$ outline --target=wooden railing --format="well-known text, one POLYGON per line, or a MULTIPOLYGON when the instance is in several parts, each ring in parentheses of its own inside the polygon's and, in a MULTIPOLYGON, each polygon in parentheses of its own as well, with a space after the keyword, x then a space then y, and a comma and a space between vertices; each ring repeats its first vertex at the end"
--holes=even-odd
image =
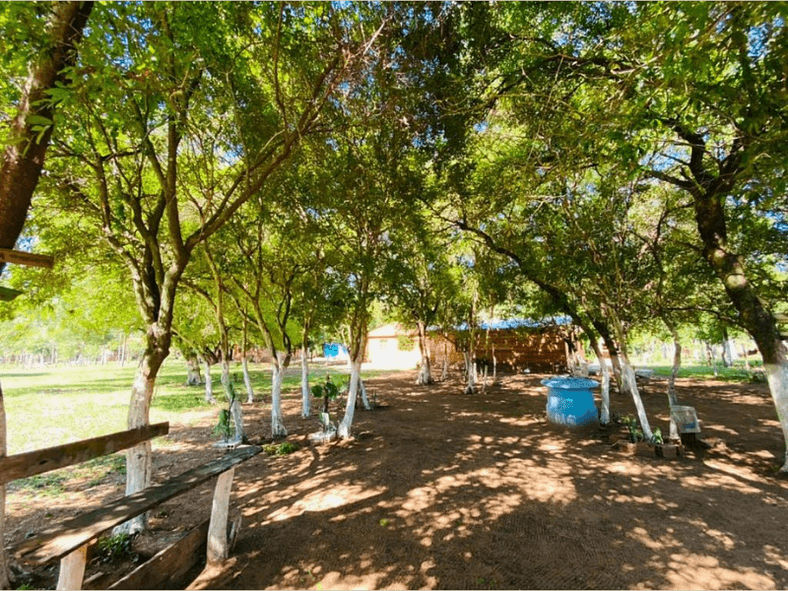
MULTIPOLYGON (((176 476, 142 491, 113 501, 97 509, 75 517, 26 541, 15 549, 16 556, 41 565, 60 558, 60 570, 57 589, 81 589, 87 560, 87 550, 90 543, 106 532, 149 510, 218 476, 207 533, 207 563, 214 564, 226 560, 231 542, 228 532, 229 503, 235 466, 258 454, 262 448, 255 446, 242 446, 227 453, 222 457, 176 476)), ((169 423, 160 423, 144 427, 46 449, 0 458, 0 484, 76 464, 138 445, 150 439, 169 433, 169 423)))

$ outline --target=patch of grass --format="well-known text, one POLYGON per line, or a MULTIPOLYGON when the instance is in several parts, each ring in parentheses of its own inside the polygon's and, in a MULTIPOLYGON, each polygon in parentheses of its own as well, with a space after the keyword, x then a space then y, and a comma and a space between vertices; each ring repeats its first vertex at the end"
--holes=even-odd
POLYGON ((299 450, 300 448, 297 444, 289 442, 285 442, 278 444, 268 444, 263 446, 263 451, 268 455, 285 456, 299 450))
POLYGON ((51 496, 57 496, 65 492, 64 485, 69 478, 66 474, 58 472, 52 472, 33 476, 26 478, 13 481, 12 488, 24 490, 33 491, 38 495, 51 496))
POLYGON ((126 476, 126 456, 123 452, 100 457, 79 465, 77 472, 84 474, 91 478, 86 487, 91 488, 97 486, 103 482, 106 477, 112 474, 116 474, 122 476, 126 476))
POLYGON ((130 558, 133 556, 132 545, 132 538, 127 532, 115 535, 106 537, 99 539, 97 547, 97 560, 102 563, 107 563, 126 558, 130 558))
POLYGON ((379 523, 381 527, 387 527, 390 523, 389 519, 385 518, 381 518, 383 519, 380 519, 379 523))
MULTIPOLYGON (((0 369, 8 426, 8 454, 16 454, 125 430, 132 382, 136 371, 136 364, 129 364, 123 367, 113 364, 101 366, 58 367, 26 370, 13 366, 0 369)), ((195 411, 200 412, 211 408, 204 401, 204 386, 186 386, 186 367, 183 360, 170 358, 164 364, 157 377, 150 418, 151 422, 190 420, 182 416, 195 411)), ((267 365, 252 365, 250 372, 257 401, 266 396, 270 400, 271 372, 267 365)), ((290 367, 285 376, 282 393, 288 397, 297 396, 300 388, 300 367, 290 367)), ((311 383, 324 379, 326 374, 347 374, 346 368, 321 368, 313 368, 310 378, 311 383)), ((217 386, 217 399, 224 403, 224 394, 217 386)), ((212 373, 217 385, 219 381, 218 367, 212 373)), ((365 378, 386 372, 364 372, 365 378)), ((241 370, 234 368, 235 374, 241 370)))
MULTIPOLYGON (((743 365, 736 364, 731 367, 717 366, 717 377, 714 376, 714 368, 706 365, 696 365, 682 366, 679 370, 678 377, 683 378, 691 377, 705 379, 716 379, 720 381, 731 382, 754 382, 765 381, 763 374, 755 364, 751 362, 751 370, 747 371, 743 365)), ((657 365, 653 366, 637 366, 640 367, 648 367, 654 370, 656 376, 667 377, 671 375, 672 367, 667 365, 657 365)))

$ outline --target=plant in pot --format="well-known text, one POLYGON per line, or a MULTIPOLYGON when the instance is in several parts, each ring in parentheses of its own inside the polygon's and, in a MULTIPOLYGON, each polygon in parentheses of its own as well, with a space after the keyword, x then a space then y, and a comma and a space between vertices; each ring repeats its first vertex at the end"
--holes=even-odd
POLYGON ((631 454, 635 454, 640 446, 644 446, 644 436, 637 419, 630 415, 621 417, 620 422, 626 429, 626 439, 617 441, 615 445, 618 450, 631 454))
POLYGON ((312 395, 316 398, 323 400, 322 409, 320 414, 321 418, 320 422, 326 435, 332 430, 333 426, 330 421, 329 408, 330 400, 337 398, 344 385, 342 381, 333 382, 328 374, 324 383, 314 385, 311 389, 312 395))

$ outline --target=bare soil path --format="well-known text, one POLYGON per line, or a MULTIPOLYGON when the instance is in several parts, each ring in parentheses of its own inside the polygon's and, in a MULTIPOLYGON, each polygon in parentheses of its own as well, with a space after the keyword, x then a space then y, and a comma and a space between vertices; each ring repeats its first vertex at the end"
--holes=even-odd
MULTIPOLYGON (((556 428, 545 422, 545 390, 538 375, 505 376, 482 394, 464 396, 459 382, 449 381, 429 387, 415 386, 414 371, 369 380, 384 408, 356 413, 355 440, 311 447, 306 436, 318 426, 315 419, 300 419, 296 396, 285 400, 285 422, 300 450, 286 457, 258 456, 237 469, 233 505, 244 516, 241 531, 230 560, 222 569, 202 572, 191 587, 218 589, 472 588, 603 589, 634 588, 771 589, 788 587, 788 538, 785 534, 788 482, 774 477, 782 452, 779 427, 766 386, 678 380, 679 402, 697 407, 704 434, 716 446, 672 461, 646 456, 626 456, 585 433, 556 428)), ((89 493, 66 492, 55 499, 11 497, 8 508, 10 537, 20 539, 46 511, 50 521, 63 518, 119 493, 119 483, 109 483, 89 493)), ((159 470, 179 472, 210 458, 209 415, 202 426, 172 428, 171 443, 159 457, 159 470)), ((207 487, 165 506, 154 516, 152 537, 165 538, 175 529, 193 526, 207 515, 212 491, 207 487)), ((668 421, 664 382, 654 381, 644 388, 644 401, 655 426, 667 433, 668 421)), ((267 410, 244 408, 254 443, 271 433, 267 410)), ((630 399, 613 394, 612 408, 622 414, 635 413, 630 399)))

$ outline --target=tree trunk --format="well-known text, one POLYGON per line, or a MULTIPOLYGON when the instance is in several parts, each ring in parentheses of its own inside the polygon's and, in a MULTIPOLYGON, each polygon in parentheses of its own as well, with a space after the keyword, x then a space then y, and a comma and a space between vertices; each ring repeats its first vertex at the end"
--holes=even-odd
POLYGON ((444 341, 444 355, 442 367, 441 381, 445 381, 448 376, 449 362, 448 345, 448 341, 444 341))
MULTIPOLYGON (((602 338, 609 355, 615 381, 620 394, 626 394, 623 388, 622 370, 618 353, 618 349, 607 325, 600 321, 592 320, 592 324, 602 338)), ((603 361, 600 358, 600 363, 603 361)))
POLYGON ((221 380, 229 405, 230 413, 233 420, 235 433, 233 441, 239 443, 245 440, 244 424, 242 410, 239 397, 236 392, 230 373, 230 363, 229 354, 223 352, 221 380))
POLYGON ((630 392, 636 407, 639 421, 645 440, 649 442, 653 440, 653 436, 645 409, 637 386, 635 373, 628 356, 627 337, 626 330, 618 315, 614 309, 607 308, 607 313, 610 320, 620 348, 618 352, 619 362, 621 367, 622 379, 622 391, 630 392))
POLYGON ((244 382, 247 395, 246 403, 251 404, 254 402, 254 393, 250 375, 248 367, 248 359, 244 350, 242 366, 244 382))
POLYGON ((361 381, 360 377, 362 361, 359 359, 351 361, 351 370, 349 388, 344 416, 338 428, 338 436, 341 438, 349 438, 351 435, 351 429, 353 421, 356 402, 361 381))
MULTIPOLYGON (((150 404, 152 399, 157 374, 169 351, 168 335, 163 335, 160 339, 150 336, 148 345, 138 367, 132 387, 127 424, 129 429, 145 426, 149 424, 150 404)), ((151 442, 147 441, 128 450, 127 455, 127 465, 126 496, 143 490, 150 486, 153 468, 152 459, 151 442)), ((134 533, 145 530, 147 524, 147 514, 143 514, 120 526, 116 532, 134 533)), ((148 331, 153 332, 154 327, 148 331)))
POLYGON ((600 423, 606 426, 610 421, 610 400, 609 396, 610 378, 610 371, 604 358, 597 338, 591 338, 591 346, 599 361, 601 376, 602 374, 602 381, 600 394, 601 400, 600 423))
POLYGON ((493 343, 491 348, 492 356, 493 369, 492 380, 494 386, 497 382, 497 360, 495 352, 495 344, 493 343))
POLYGON ((668 397, 669 405, 673 406, 678 404, 675 386, 676 379, 681 366, 681 345, 678 333, 674 327, 670 327, 673 340, 674 350, 671 374, 668 381, 668 397))
MULTIPOLYGON (((675 384, 678 373, 681 366, 681 345, 678 332, 675 326, 670 322, 663 319, 663 321, 668 328, 672 336, 674 353, 673 354, 673 360, 671 372, 668 382, 667 396, 670 410, 674 406, 678 405, 678 401, 675 388, 675 384)), ((669 439, 674 441, 680 439, 680 434, 677 426, 671 415, 670 422, 670 430, 669 439)))
POLYGON ((121 342, 120 359, 120 366, 123 367, 125 366, 126 356, 127 342, 128 336, 124 331, 121 342))
POLYGON ((287 431, 283 422, 281 407, 281 392, 284 375, 286 368, 289 363, 289 359, 287 355, 278 351, 272 361, 272 383, 271 406, 271 422, 272 438, 287 437, 287 431))
POLYGON ((308 348, 307 342, 305 338, 301 348, 301 382, 302 404, 302 409, 301 416, 305 418, 309 417, 311 414, 311 395, 309 385, 309 371, 308 348))
POLYGON ((246 404, 253 404, 254 400, 254 394, 248 368, 248 358, 247 354, 248 344, 247 336, 248 324, 247 318, 245 312, 242 315, 243 322, 242 343, 242 362, 244 381, 247 397, 246 404))
POLYGON ((750 370, 749 355, 747 350, 747 346, 745 343, 742 347, 742 356, 744 359, 745 369, 748 373, 750 370))
POLYGON ((187 377, 186 386, 199 386, 202 382, 198 358, 194 357, 186 357, 187 371, 187 377))
POLYGON ((619 359, 621 363, 622 376, 624 389, 630 392, 637 410, 638 417, 645 440, 649 442, 653 440, 653 436, 643 402, 640 396, 636 381, 636 377, 627 355, 622 350, 619 355, 619 359))
MULTIPOLYGON (((7 562, 5 550, 5 505, 6 487, 3 483, 0 487, 0 588, 5 589, 11 589, 8 573, 7 562)), ((6 417, 2 388, 0 385, 0 458, 6 457, 7 452, 7 440, 6 417)))
POLYGON ((239 396, 237 396, 233 388, 233 394, 230 406, 230 413, 233 420, 235 434, 233 441, 238 443, 242 443, 246 441, 242 408, 239 396))
POLYGON ((474 351, 472 350, 463 351, 465 363, 466 385, 464 392, 466 394, 475 394, 476 390, 477 375, 474 351))
POLYGON ((229 401, 232 395, 231 392, 231 384, 230 365, 228 356, 223 352, 222 356, 220 381, 223 387, 225 394, 229 401))
POLYGON ((358 380, 359 389, 361 396, 362 404, 365 410, 373 410, 367 396, 367 393, 365 385, 362 379, 359 371, 358 380))
POLYGON ((724 325, 722 328, 722 351, 721 356, 724 367, 728 368, 733 365, 733 359, 731 346, 727 329, 724 325))
POLYGON ((420 364, 419 373, 417 379, 417 385, 428 385, 434 382, 431 373, 431 366, 429 353, 429 349, 427 341, 426 327, 423 321, 417 322, 418 336, 418 342, 420 353, 420 364))
MULTIPOLYGON (((788 472, 788 359, 774 317, 759 297, 749 280, 744 263, 740 256, 728 250, 725 211, 726 199, 722 198, 730 189, 729 185, 737 178, 731 173, 727 176, 721 176, 703 184, 693 192, 697 226, 704 246, 704 256, 721 281, 731 302, 738 311, 741 324, 755 341, 763 359, 764 368, 783 434, 784 446, 784 457, 780 472, 788 472)), ((693 160, 696 152, 703 152, 705 145, 700 137, 693 145, 693 160)), ((729 163, 734 171, 737 161, 735 152, 726 158, 726 169, 729 163)), ((699 165, 693 169, 693 173, 703 174, 699 165)))
POLYGON ((718 377, 718 372, 716 360, 716 356, 711 344, 709 341, 705 341, 705 346, 707 361, 712 368, 713 366, 713 372, 715 377, 718 377))
POLYGON ((205 366, 205 393, 204 400, 211 405, 215 405, 217 402, 213 394, 213 385, 211 373, 211 364, 207 358, 203 357, 203 362, 205 366))

